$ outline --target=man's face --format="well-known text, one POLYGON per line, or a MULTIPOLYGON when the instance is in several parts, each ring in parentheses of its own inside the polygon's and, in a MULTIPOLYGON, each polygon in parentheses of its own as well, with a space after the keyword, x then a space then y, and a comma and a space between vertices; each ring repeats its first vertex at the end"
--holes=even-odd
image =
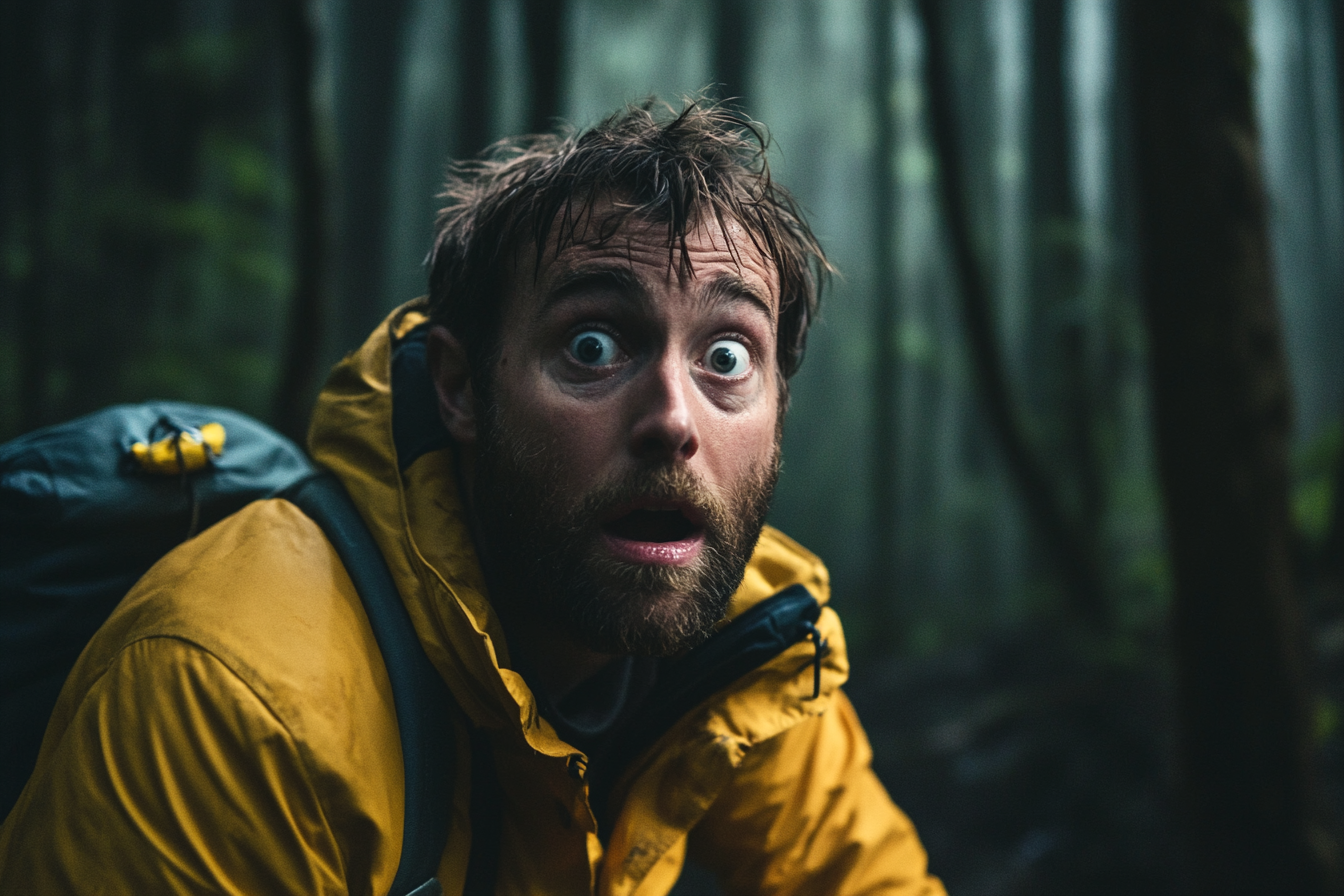
POLYGON ((722 616, 759 536, 777 476, 781 389, 775 360, 779 298, 776 271, 736 224, 703 226, 686 239, 691 275, 668 252, 664 228, 633 221, 600 245, 581 242, 558 254, 548 251, 534 280, 531 262, 520 265, 506 288, 501 346, 482 403, 473 499, 493 573, 523 611, 538 611, 585 647, 606 654, 668 655, 700 641, 722 616))

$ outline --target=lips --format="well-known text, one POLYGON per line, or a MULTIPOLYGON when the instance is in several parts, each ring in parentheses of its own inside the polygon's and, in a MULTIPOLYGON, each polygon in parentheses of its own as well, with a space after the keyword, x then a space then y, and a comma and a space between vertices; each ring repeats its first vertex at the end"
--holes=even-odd
POLYGON ((699 553, 704 540, 703 515, 692 505, 683 503, 643 501, 615 509, 600 526, 609 549, 619 558, 635 563, 682 565, 692 562, 699 553))

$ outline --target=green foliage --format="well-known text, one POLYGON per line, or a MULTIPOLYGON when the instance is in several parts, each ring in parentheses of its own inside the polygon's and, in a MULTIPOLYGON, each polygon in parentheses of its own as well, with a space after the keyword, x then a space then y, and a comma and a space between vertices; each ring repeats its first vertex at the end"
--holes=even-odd
MULTIPOLYGON (((77 355, 55 354, 49 361, 45 387, 53 419, 90 409, 86 402, 170 397, 229 405, 263 416, 268 412, 277 374, 280 326, 293 280, 288 233, 293 196, 280 136, 275 91, 257 88, 278 74, 245 23, 228 30, 192 29, 144 49, 140 61, 149 123, 131 116, 112 93, 54 110, 76 124, 78 140, 65 142, 51 158, 52 200, 42 211, 46 256, 67 260, 61 274, 51 282, 52 304, 89 321, 105 321, 115 345, 100 389, 89 390, 77 355), (161 138, 184 150, 166 167, 145 164, 161 138)), ((5 247, 6 271, 25 270, 26 247, 12 242, 5 247)), ((90 339, 93 333, 76 332, 76 339, 90 339)), ((15 382, 3 368, 4 383, 15 382)))
POLYGON ((1344 443, 1344 427, 1338 419, 1322 428, 1314 437, 1296 447, 1291 460, 1291 507, 1296 530, 1312 549, 1319 548, 1326 537, 1334 504, 1338 499, 1336 492, 1338 485, 1335 480, 1341 448, 1344 443))
POLYGON ((1332 739, 1340 732, 1341 722, 1341 714, 1339 705, 1331 698, 1323 696, 1318 698, 1312 717, 1312 738, 1315 744, 1322 745, 1332 739))
POLYGON ((931 656, 946 648, 948 641, 944 629, 939 620, 931 616, 921 616, 912 622, 902 641, 902 654, 914 657, 931 656))
POLYGON ((192 401, 233 407, 265 408, 277 374, 277 360, 272 353, 220 345, 207 352, 169 344, 138 358, 129 368, 124 386, 131 394, 192 401))
POLYGON ((16 240, 6 241, 0 254, 0 276, 11 281, 18 281, 26 279, 31 274, 33 263, 31 247, 26 241, 16 240))
POLYGON ((175 40, 150 49, 142 60, 145 72, 156 78, 177 84, 185 94, 198 98, 215 97, 237 87, 236 79, 243 65, 253 57, 256 49, 254 40, 249 36, 237 33, 198 30, 182 35, 175 40))

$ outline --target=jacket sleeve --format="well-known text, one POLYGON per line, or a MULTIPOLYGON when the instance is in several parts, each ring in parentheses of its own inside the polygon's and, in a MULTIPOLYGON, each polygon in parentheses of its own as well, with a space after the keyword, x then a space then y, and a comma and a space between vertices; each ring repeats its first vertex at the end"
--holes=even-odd
POLYGON ((346 894, 344 862, 292 737, 263 701, 214 655, 185 641, 161 637, 136 641, 123 649, 74 709, 63 732, 49 731, 38 769, 0 835, 0 893, 346 894))
POLYGON ((837 691, 831 708, 821 716, 810 718, 750 751, 732 780, 691 833, 688 848, 693 859, 713 870, 731 894, 899 894, 903 896, 946 896, 941 882, 928 874, 926 854, 909 819, 894 805, 871 768, 871 747, 847 696, 837 691))

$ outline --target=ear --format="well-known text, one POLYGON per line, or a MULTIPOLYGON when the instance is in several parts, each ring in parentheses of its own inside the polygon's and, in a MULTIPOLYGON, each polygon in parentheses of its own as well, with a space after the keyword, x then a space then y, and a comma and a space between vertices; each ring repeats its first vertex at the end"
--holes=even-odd
POLYGON ((435 326, 430 329, 427 340, 427 357, 430 374, 436 390, 439 415, 449 434, 457 443, 467 445, 474 444, 477 437, 476 408, 471 379, 471 372, 464 346, 445 326, 435 326))

